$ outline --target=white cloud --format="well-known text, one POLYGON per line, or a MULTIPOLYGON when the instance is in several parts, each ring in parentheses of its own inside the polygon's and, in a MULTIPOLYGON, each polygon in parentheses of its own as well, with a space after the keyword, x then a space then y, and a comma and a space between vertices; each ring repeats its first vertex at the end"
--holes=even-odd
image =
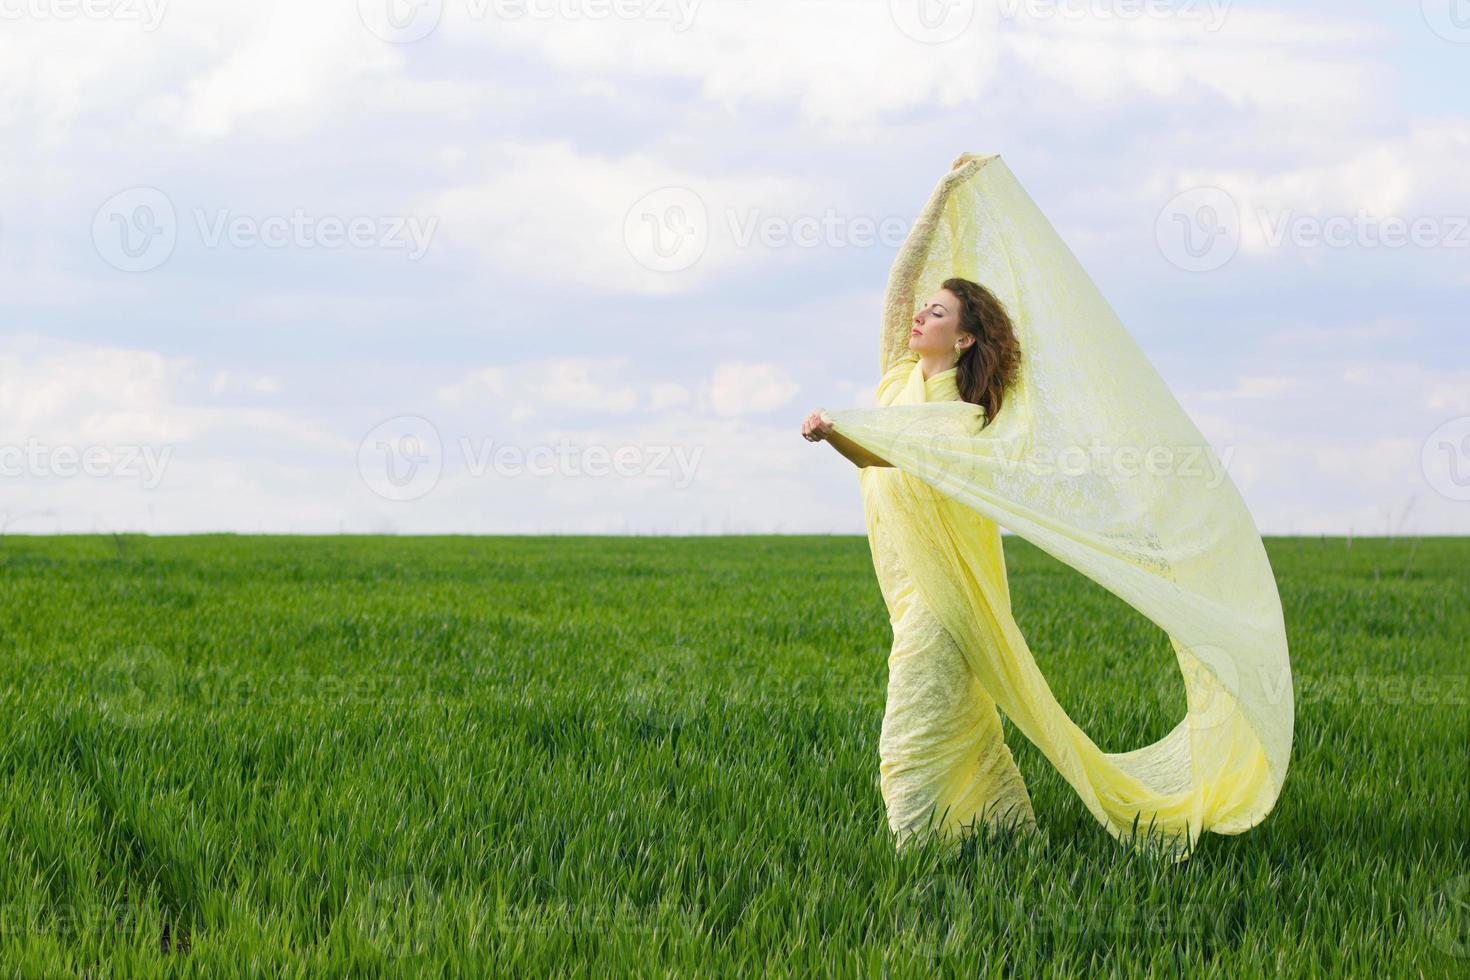
POLYGON ((282 381, 278 376, 270 374, 237 370, 218 370, 210 383, 210 393, 217 394, 244 393, 249 394, 276 394, 282 390, 282 381))
POLYGON ((310 513, 318 526, 333 526, 334 514, 321 492, 334 486, 351 487, 359 480, 352 466, 357 442, 337 435, 298 413, 214 402, 222 377, 227 395, 235 378, 243 377, 254 395, 272 387, 270 378, 206 370, 196 358, 104 344, 63 343, 21 333, 0 341, 0 522, 7 530, 35 533, 89 532, 110 530, 191 531, 243 527, 267 513, 276 530, 292 529, 297 518, 310 513))
POLYGON ((483 252, 499 273, 519 281, 553 284, 572 282, 581 286, 656 295, 692 289, 712 278, 772 257, 769 249, 743 244, 730 229, 731 221, 759 213, 797 215, 809 213, 815 202, 829 203, 831 195, 789 177, 716 177, 681 169, 645 150, 615 158, 579 153, 566 141, 542 144, 508 143, 499 148, 498 159, 484 168, 491 176, 473 185, 445 191, 426 204, 426 211, 443 216, 438 230, 445 239, 483 252), (653 233, 677 252, 668 266, 659 266, 659 254, 646 249, 645 224, 654 223, 653 233))
POLYGON ((1260 399, 1269 398, 1290 391, 1294 382, 1294 378, 1278 376, 1245 376, 1237 379, 1235 388, 1231 390, 1203 392, 1199 396, 1202 400, 1211 401, 1246 399, 1260 399))
POLYGON ((15 445, 32 438, 43 441, 74 443, 96 439, 167 443, 197 437, 202 419, 175 410, 174 394, 193 379, 194 369, 188 358, 166 356, 156 352, 102 346, 53 344, 32 336, 15 338, 0 351, 0 439, 15 445))
POLYGON ((1332 114, 1360 107, 1375 94, 1376 76, 1367 60, 1351 50, 1370 52, 1378 36, 1353 24, 1300 15, 1267 12, 1228 7, 1213 31, 1205 4, 1178 6, 1183 15, 1138 18, 1025 16, 1029 6, 1041 10, 1066 4, 1021 5, 1016 29, 1003 32, 1002 41, 1029 73, 1057 82, 1086 103, 1088 112, 1122 106, 1141 96, 1180 106, 1214 98, 1240 107, 1297 110, 1311 105, 1318 114, 1332 114))
POLYGON ((435 395, 441 403, 449 406, 493 402, 511 408, 513 422, 545 416, 570 417, 628 413, 640 407, 639 386, 618 379, 632 362, 628 355, 605 358, 577 357, 550 358, 504 366, 490 366, 473 371, 460 380, 439 387, 435 395))
MULTIPOLYGON (((285 3, 264 8, 233 37, 234 49, 206 72, 189 80, 176 110, 179 124, 187 134, 208 138, 228 135, 242 120, 251 119, 267 124, 273 134, 308 132, 338 102, 351 97, 363 76, 397 70, 403 63, 402 55, 391 47, 374 43, 357 18, 354 4, 285 3)), ((168 101, 154 107, 166 114, 168 101)))
POLYGON ((202 440, 224 431, 253 433, 262 444, 295 446, 315 451, 348 449, 353 444, 285 411, 213 402, 221 394, 269 396, 281 390, 281 380, 273 375, 225 370, 206 371, 197 358, 110 345, 55 342, 29 333, 7 337, 0 349, 0 442, 17 446, 32 440, 51 445, 122 444, 180 445, 202 440))
POLYGON ((688 388, 679 384, 664 382, 660 382, 652 385, 649 390, 648 409, 656 411, 673 408, 681 408, 686 406, 692 401, 692 395, 688 388))
MULTIPOLYGON (((477 39, 497 47, 534 49, 555 67, 577 74, 653 75, 699 81, 702 97, 733 113, 745 102, 794 103, 805 117, 833 132, 868 126, 886 112, 928 104, 953 105, 978 97, 995 70, 994 18, 978 15, 961 39, 948 44, 922 44, 899 29, 886 0, 739 0, 707 0, 692 5, 692 20, 680 31, 679 21, 652 17, 470 17, 464 11, 448 10, 441 30, 458 39, 477 39)), ((673 9, 673 4, 647 4, 648 10, 673 9)))
POLYGON ((719 365, 705 391, 708 405, 715 414, 726 417, 767 412, 783 407, 791 402, 800 387, 781 366, 761 363, 730 362, 719 365))
POLYGON ((1276 375, 1241 375, 1229 389, 1180 391, 1181 401, 1221 457, 1228 452, 1227 467, 1258 523, 1268 533, 1345 533, 1350 526, 1359 534, 1439 533, 1470 530, 1470 515, 1464 504, 1436 492, 1421 463, 1426 441, 1441 424, 1470 413, 1470 369, 1433 367, 1387 356, 1375 357, 1352 339, 1374 338, 1393 325, 1380 322, 1322 327, 1299 326, 1264 343, 1276 375), (1338 350, 1323 347, 1324 333, 1338 336, 1338 350))
POLYGON ((626 355, 599 358, 587 357, 551 358, 480 368, 436 389, 438 403, 453 409, 492 403, 513 409, 515 421, 538 419, 584 427, 592 420, 639 411, 686 418, 694 411, 726 418, 772 411, 789 404, 800 387, 781 366, 762 363, 728 362, 717 365, 709 379, 699 385, 697 395, 683 384, 661 380, 631 380, 633 359, 626 355))

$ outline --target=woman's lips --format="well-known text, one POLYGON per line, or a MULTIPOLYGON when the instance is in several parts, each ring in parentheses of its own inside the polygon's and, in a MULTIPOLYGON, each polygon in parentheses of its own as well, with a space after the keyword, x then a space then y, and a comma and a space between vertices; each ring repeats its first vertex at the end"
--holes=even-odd
POLYGON ((921 332, 917 328, 913 328, 911 332, 912 335, 918 335, 922 336, 921 332))

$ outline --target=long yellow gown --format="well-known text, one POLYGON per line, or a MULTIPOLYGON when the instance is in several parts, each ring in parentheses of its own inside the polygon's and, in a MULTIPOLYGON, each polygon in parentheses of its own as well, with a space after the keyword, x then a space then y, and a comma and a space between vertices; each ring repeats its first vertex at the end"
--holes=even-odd
MULTIPOLYGON (((1003 737, 1001 719, 993 701, 970 668, 959 645, 927 605, 910 576, 877 508, 870 511, 869 539, 878 581, 890 614, 894 638, 888 660, 889 684, 880 742, 880 783, 890 826, 901 848, 926 830, 935 829, 952 841, 981 823, 995 823, 1036 829, 1036 820, 1025 782, 1003 737)), ((878 393, 882 405, 960 399, 954 367, 924 380, 916 365, 903 385, 889 383, 878 393)), ((928 486, 893 468, 872 467, 862 470, 862 480, 894 484, 884 489, 890 498, 911 498, 910 507, 935 507, 939 499, 928 486)), ((1007 594, 999 527, 977 513, 971 521, 977 549, 1001 595, 1007 594)))
POLYGON ((1274 807, 1286 778, 1294 727, 1293 686, 1279 596, 1263 544, 1240 495, 1214 453, 1076 259, 998 155, 965 154, 941 180, 915 223, 890 275, 885 303, 877 407, 824 412, 834 430, 893 465, 859 470, 874 565, 895 628, 880 767, 885 802, 900 848, 910 834, 932 825, 948 836, 973 819, 1035 821, 1023 786, 999 734, 997 708, 1054 764, 1104 829, 1126 846, 1156 848, 1173 861, 1189 857, 1203 832, 1239 834, 1261 822, 1274 807), (1013 618, 999 532, 1002 525, 1110 590, 1163 629, 1174 650, 1187 702, 1186 715, 1163 739, 1127 752, 1103 752, 1058 703, 1013 618), (994 421, 957 395, 953 372, 925 379, 908 342, 915 303, 953 275, 984 283, 1002 300, 1015 324, 1022 359, 1020 377, 994 421))

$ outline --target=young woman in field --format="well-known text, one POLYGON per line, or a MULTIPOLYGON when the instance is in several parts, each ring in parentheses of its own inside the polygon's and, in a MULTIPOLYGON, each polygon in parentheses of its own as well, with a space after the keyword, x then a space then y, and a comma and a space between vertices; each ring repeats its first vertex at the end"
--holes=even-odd
MULTIPOLYGON (((880 520, 874 523, 870 544, 879 584, 889 610, 893 631, 886 707, 880 740, 880 781, 890 828, 902 842, 936 823, 952 835, 980 821, 1037 830, 1028 791, 1003 736, 998 708, 970 669, 954 637, 940 623, 915 588, 880 520)), ((906 355, 886 374, 877 392, 880 406, 962 399, 982 407, 987 421, 999 411, 1019 368, 1020 351, 1012 324, 1001 302, 984 285, 951 277, 914 316, 906 355)), ((810 441, 825 441, 860 468, 878 468, 866 479, 904 482, 905 477, 880 458, 832 430, 817 409, 803 423, 803 436, 810 441)), ((974 512, 965 521, 988 576, 1003 585, 1005 572, 999 527, 974 512)), ((912 506, 934 505, 933 492, 920 491, 912 506)))
MULTIPOLYGON (((1202 833, 1242 834, 1272 811, 1284 781, 1292 744, 1294 701, 1280 599, 1259 533, 1220 461, 1067 246, 997 155, 964 154, 940 181, 894 264, 884 303, 877 407, 813 412, 801 425, 805 439, 827 442, 858 467, 872 559, 894 631, 879 755, 882 794, 898 846, 929 829, 951 842, 982 824, 1037 830, 1029 794, 1002 735, 1000 712, 1046 757, 1115 840, 1184 860, 1202 833), (1103 751, 1059 704, 1013 617, 1000 532, 1001 525, 1087 576, 1161 627, 1178 664, 1186 715, 1166 735, 1130 752, 1103 751)), ((1158 690, 1162 642, 1137 648, 1079 651, 1111 679, 1088 697, 1118 698, 1136 720, 1129 733, 1155 730, 1157 708, 1138 695, 1158 690)))

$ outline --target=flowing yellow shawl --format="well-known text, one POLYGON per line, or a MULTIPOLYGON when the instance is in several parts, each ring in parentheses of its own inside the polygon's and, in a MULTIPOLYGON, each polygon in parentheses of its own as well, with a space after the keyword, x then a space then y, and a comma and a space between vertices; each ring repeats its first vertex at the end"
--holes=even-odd
POLYGON ((998 708, 1047 756, 1110 834, 1133 847, 1160 843, 1173 861, 1188 857, 1203 831, 1236 835, 1260 823, 1273 807, 1286 777, 1294 727, 1293 688, 1279 594, 1260 536, 1235 486, 1209 446, 1066 245, 998 155, 966 154, 940 182, 905 243, 891 272, 885 303, 878 407, 824 412, 836 431, 892 464, 893 469, 863 468, 860 479, 870 534, 882 520, 920 594, 955 639, 998 708), (1173 646, 1186 688, 1187 714, 1167 736, 1152 744, 1119 754, 1102 751, 1059 705, 1012 617, 1003 559, 985 518, 1016 533, 1105 587, 1164 630, 1173 646), (958 400, 924 401, 924 378, 908 342, 915 305, 954 275, 983 283, 1005 303, 1017 329, 1022 362, 1019 380, 988 427, 981 406, 958 400))

